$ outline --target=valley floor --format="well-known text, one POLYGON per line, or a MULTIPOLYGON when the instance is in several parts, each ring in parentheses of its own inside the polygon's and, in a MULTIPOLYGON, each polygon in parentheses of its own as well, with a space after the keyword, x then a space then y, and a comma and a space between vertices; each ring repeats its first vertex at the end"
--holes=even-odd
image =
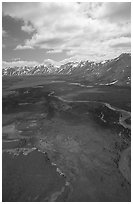
POLYGON ((131 121, 130 108, 131 103, 130 88, 125 87, 105 86, 93 86, 90 84, 84 84, 77 81, 65 81, 64 79, 48 78, 43 77, 39 79, 30 77, 28 78, 9 78, 11 79, 3 78, 3 121, 3 176, 3 202, 14 201, 32 201, 38 202, 43 201, 94 202, 127 202, 131 200, 131 151, 130 147, 131 143, 131 134, 130 125, 131 121))

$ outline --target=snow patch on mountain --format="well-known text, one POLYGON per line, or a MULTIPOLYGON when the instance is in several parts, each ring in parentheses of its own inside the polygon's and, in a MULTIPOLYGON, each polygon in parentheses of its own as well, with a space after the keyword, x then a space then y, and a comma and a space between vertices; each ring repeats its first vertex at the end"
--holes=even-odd
POLYGON ((86 60, 70 61, 66 63, 66 59, 64 64, 61 63, 63 62, 57 62, 53 60, 49 59, 46 60, 41 64, 30 66, 26 65, 22 66, 14 66, 4 67, 2 70, 2 75, 10 75, 8 76, 16 75, 14 76, 21 75, 44 75, 48 74, 67 75, 74 75, 84 79, 91 82, 91 83, 103 85, 111 85, 115 84, 124 85, 130 85, 131 83, 131 56, 128 54, 124 54, 114 59, 106 60, 99 62, 90 61, 86 60))

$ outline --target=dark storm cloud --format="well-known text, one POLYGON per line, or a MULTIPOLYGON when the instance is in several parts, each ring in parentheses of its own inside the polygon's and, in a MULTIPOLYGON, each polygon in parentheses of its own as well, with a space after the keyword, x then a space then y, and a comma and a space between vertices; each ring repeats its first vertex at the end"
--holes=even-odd
POLYGON ((4 31, 8 33, 8 35, 14 38, 17 38, 23 40, 28 37, 29 37, 29 35, 23 31, 22 32, 21 26, 25 24, 24 23, 23 20, 12 18, 11 16, 7 15, 3 15, 2 18, 2 26, 4 31))

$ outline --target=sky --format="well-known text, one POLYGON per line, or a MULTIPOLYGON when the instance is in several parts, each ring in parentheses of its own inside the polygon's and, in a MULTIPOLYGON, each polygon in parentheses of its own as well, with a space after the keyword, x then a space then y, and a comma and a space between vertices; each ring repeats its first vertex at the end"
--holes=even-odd
POLYGON ((39 2, 2 2, 2 58, 3 60, 2 67, 13 66, 34 65, 47 62, 47 61, 59 64, 60 63, 75 60, 80 60, 99 61, 107 59, 111 59, 117 57, 122 53, 131 52, 131 2, 39 2))

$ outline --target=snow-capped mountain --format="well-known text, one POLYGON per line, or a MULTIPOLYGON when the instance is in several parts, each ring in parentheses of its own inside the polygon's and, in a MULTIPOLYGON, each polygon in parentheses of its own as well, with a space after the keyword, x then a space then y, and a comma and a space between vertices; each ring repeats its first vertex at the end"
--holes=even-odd
POLYGON ((29 67, 30 66, 16 67, 9 67, 5 68, 2 70, 2 74, 10 76, 15 75, 36 75, 49 74, 66 75, 70 75, 79 76, 85 80, 90 80, 88 81, 93 82, 103 85, 101 84, 105 84, 130 85, 131 79, 131 54, 127 53, 123 53, 125 54, 122 54, 118 57, 114 59, 102 61, 100 62, 91 62, 87 60, 83 61, 74 61, 66 63, 61 65, 60 63, 55 63, 55 61, 49 60, 45 60, 43 64, 35 66, 29 67))

